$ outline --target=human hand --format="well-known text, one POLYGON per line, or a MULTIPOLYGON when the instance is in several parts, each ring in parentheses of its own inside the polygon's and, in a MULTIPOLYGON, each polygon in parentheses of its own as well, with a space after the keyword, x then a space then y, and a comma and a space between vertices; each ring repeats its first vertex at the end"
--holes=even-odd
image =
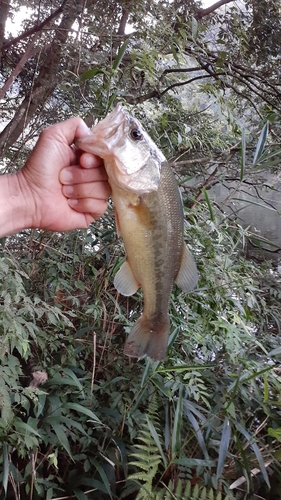
POLYGON ((42 132, 34 149, 23 168, 17 173, 18 181, 25 200, 25 206, 31 220, 27 227, 46 229, 54 231, 62 231, 88 227, 91 222, 103 214, 107 207, 107 200, 110 193, 110 188, 107 181, 107 175, 100 158, 80 151, 73 147, 74 140, 91 133, 82 119, 77 117, 48 127, 42 132))

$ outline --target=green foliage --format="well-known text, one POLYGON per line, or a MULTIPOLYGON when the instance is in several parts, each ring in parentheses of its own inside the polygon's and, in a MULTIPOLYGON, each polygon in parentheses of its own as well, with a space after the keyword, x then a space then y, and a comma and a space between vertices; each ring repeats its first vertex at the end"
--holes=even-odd
POLYGON ((66 495, 106 498, 184 498, 242 498, 239 490, 230 488, 237 478, 245 477, 246 492, 256 485, 253 470, 261 470, 262 484, 271 483, 270 474, 278 467, 281 381, 278 366, 281 353, 279 343, 280 322, 279 303, 280 289, 278 280, 273 285, 269 265, 257 266, 242 256, 241 249, 246 233, 237 223, 227 217, 209 200, 208 204, 199 203, 193 211, 187 211, 186 238, 196 258, 201 277, 198 288, 187 296, 174 289, 171 300, 171 333, 168 357, 166 363, 154 363, 148 360, 133 362, 123 356, 124 333, 141 313, 141 294, 128 298, 118 297, 112 285, 114 272, 119 268, 123 252, 115 236, 112 219, 107 215, 88 230, 53 236, 46 232, 32 232, 28 247, 23 247, 17 237, 7 237, 0 264, 1 370, 0 382, 1 402, 0 434, 3 492, 18 498, 42 497, 51 498, 66 495), (36 387, 33 373, 48 373, 48 381, 36 387))
MULTIPOLYGON (((23 163, 41 127, 76 114, 90 119, 103 117, 118 101, 140 119, 175 169, 185 202, 186 240, 198 264, 201 279, 196 290, 186 296, 174 287, 170 307, 171 331, 168 356, 164 364, 143 360, 136 362, 123 357, 124 338, 142 310, 141 292, 129 298, 118 295, 112 284, 125 252, 116 236, 112 206, 101 220, 96 222, 87 230, 61 234, 29 230, 0 242, 0 499, 75 498, 81 499, 222 500, 269 498, 268 487, 274 488, 271 498, 277 499, 280 492, 280 408, 281 402, 280 349, 280 275, 271 263, 255 263, 244 256, 248 231, 240 226, 238 213, 228 217, 212 199, 209 187, 230 178, 235 181, 235 192, 245 183, 263 182, 263 169, 277 169, 280 162, 280 113, 279 68, 273 40, 279 15, 272 2, 264 15, 265 2, 245 2, 246 10, 234 5, 201 19, 198 2, 141 2, 86 2, 82 13, 77 2, 66 2, 51 27, 40 31, 34 39, 26 35, 4 50, 1 71, 3 82, 20 66, 19 59, 34 41, 34 50, 7 93, 3 116, 12 128, 0 133, 0 145, 4 147, 3 168, 12 171, 23 163), (40 78, 48 62, 46 48, 60 55, 53 79, 40 78), (58 37, 67 30, 59 28, 59 21, 70 22, 69 35, 52 50, 58 37), (127 18, 131 33, 122 32, 122 20, 127 18), (49 88, 54 79, 57 87, 49 88)), ((23 29, 32 29, 61 6, 59 1, 38 3, 38 12, 27 2, 10 1, 10 15, 17 12, 23 3, 28 5, 31 14, 23 19, 23 29)))

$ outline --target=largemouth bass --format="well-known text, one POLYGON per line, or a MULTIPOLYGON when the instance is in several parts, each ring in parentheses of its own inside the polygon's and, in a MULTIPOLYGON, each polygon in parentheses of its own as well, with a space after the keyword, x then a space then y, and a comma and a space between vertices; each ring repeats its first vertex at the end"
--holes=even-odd
POLYGON ((193 258, 184 241, 184 220, 181 196, 174 175, 165 158, 138 121, 126 112, 120 104, 118 106, 92 129, 92 135, 76 140, 76 145, 83 150, 103 158, 112 191, 112 195, 116 216, 117 233, 122 235, 126 252, 126 260, 115 276, 114 285, 121 294, 129 296, 135 293, 140 286, 143 290, 144 304, 143 313, 133 326, 125 344, 124 354, 141 359, 145 354, 154 360, 163 360, 166 355, 169 333, 169 302, 174 281, 184 292, 188 292, 196 286, 198 279, 197 269, 193 258))

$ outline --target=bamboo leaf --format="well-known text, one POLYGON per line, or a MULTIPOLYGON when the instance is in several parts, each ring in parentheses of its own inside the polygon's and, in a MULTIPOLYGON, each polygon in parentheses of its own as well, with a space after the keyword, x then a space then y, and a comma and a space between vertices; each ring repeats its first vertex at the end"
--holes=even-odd
POLYGON ((146 416, 146 417, 149 429, 151 434, 160 453, 164 464, 165 468, 167 468, 167 459, 163 451, 158 434, 155 428, 155 427, 147 415, 146 416))
POLYGON ((145 363, 145 367, 143 371, 143 374, 141 383, 141 387, 142 389, 145 385, 149 377, 149 374, 152 363, 152 360, 150 358, 146 358, 145 363))
POLYGON ((225 461, 227 454, 230 440, 231 436, 231 428, 230 423, 228 417, 225 417, 222 432, 218 459, 217 470, 216 474, 217 480, 220 478, 223 471, 225 465, 225 461))
POLYGON ((205 459, 209 460, 209 457, 205 441, 203 435, 202 431, 200 429, 199 425, 192 412, 186 408, 185 411, 186 415, 191 423, 194 429, 198 443, 202 450, 204 455, 205 459))
POLYGON ((203 188, 203 194, 209 210, 210 216, 211 221, 214 221, 215 219, 212 207, 211 202, 208 196, 207 192, 205 188, 203 188))
POLYGON ((129 41, 129 39, 127 39, 120 47, 114 61, 113 66, 112 65, 113 70, 117 70, 121 63, 128 45, 129 41))
POLYGON ((181 447, 181 434, 182 422, 183 400, 183 386, 181 386, 179 392, 176 409, 174 419, 174 424, 172 434, 172 457, 176 457, 181 447))
POLYGON ((255 152, 253 162, 253 166, 255 166, 258 162, 263 152, 267 138, 268 134, 269 126, 269 122, 267 122, 264 126, 259 137, 255 152))
POLYGON ((107 476, 105 472, 99 463, 95 460, 92 461, 92 462, 94 466, 95 466, 103 482, 104 487, 105 487, 108 494, 111 499, 113 499, 111 489, 110 484, 108 480, 107 476))
POLYGON ((104 74, 108 76, 110 76, 110 73, 100 68, 93 68, 89 70, 88 70, 81 75, 80 76, 80 81, 82 82, 90 79, 100 74, 104 74))
POLYGON ((261 453, 256 443, 254 442, 253 442, 252 438, 245 428, 239 423, 240 422, 235 421, 235 425, 238 430, 242 433, 249 443, 255 454, 259 464, 261 472, 262 472, 264 479, 269 489, 270 489, 270 484, 264 461, 261 453))
POLYGON ((66 403, 63 408, 67 409, 71 409, 83 414, 87 416, 92 420, 99 423, 99 424, 103 425, 101 421, 97 416, 95 413, 94 413, 89 409, 77 403, 66 403))
POLYGON ((164 368, 161 368, 157 369, 157 373, 167 373, 175 371, 173 372, 181 373, 187 371, 201 370, 205 370, 207 368, 212 368, 215 366, 213 365, 204 365, 200 366, 196 365, 187 365, 181 364, 183 365, 172 365, 168 367, 164 368))
POLYGON ((57 417, 48 417, 47 416, 46 421, 53 429, 59 441, 62 446, 66 451, 71 459, 74 461, 74 459, 72 455, 69 442, 63 426, 60 424, 57 417))

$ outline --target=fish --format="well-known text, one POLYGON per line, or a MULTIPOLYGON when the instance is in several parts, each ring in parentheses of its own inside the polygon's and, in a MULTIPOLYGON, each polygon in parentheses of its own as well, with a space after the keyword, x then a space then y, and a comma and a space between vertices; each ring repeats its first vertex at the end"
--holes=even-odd
POLYGON ((125 343, 124 354, 137 359, 147 356, 156 361, 163 361, 166 357, 170 329, 169 308, 171 294, 174 283, 185 292, 193 290, 198 281, 198 271, 193 257, 184 240, 184 215, 182 199, 174 174, 165 157, 138 120, 129 114, 120 103, 91 130, 91 135, 77 139, 75 145, 84 151, 99 156, 103 159, 111 189, 116 218, 117 234, 122 236, 126 253, 126 259, 116 274, 114 280, 114 286, 123 296, 131 296, 141 287, 143 294, 143 312, 132 328, 125 343))

